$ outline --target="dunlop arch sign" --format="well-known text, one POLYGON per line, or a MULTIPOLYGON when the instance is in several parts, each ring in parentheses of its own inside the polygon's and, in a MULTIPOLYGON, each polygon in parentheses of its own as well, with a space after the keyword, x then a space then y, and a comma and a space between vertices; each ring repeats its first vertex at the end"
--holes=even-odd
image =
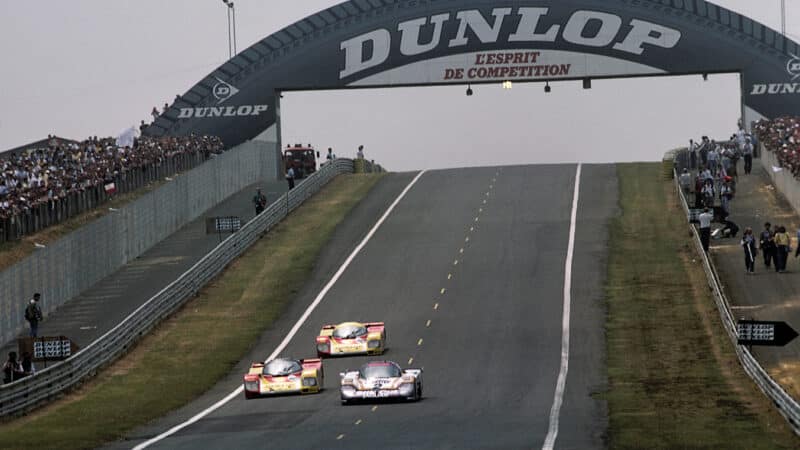
POLYGON ((214 71, 178 99, 146 132, 152 135, 212 134, 221 136, 227 145, 234 145, 253 138, 280 122, 280 91, 303 90, 480 83, 506 81, 550 81, 574 79, 724 73, 740 73, 743 115, 747 124, 754 119, 800 114, 800 48, 797 43, 746 17, 702 0, 351 0, 310 16, 256 43, 214 71))

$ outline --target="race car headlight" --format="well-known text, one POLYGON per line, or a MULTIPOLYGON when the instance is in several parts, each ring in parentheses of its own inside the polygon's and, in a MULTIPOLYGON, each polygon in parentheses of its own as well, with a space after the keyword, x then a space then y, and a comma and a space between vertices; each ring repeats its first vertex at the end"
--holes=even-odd
POLYGON ((259 382, 256 380, 252 381, 245 381, 244 384, 244 389, 248 391, 258 391, 259 389, 259 382))
POLYGON ((413 393, 414 387, 413 383, 404 383, 399 387, 399 391, 401 395, 410 395, 413 393))
POLYGON ((303 386, 315 386, 317 385, 317 381, 316 378, 311 377, 309 378, 303 378, 302 381, 303 386))
POLYGON ((326 353, 330 351, 330 347, 329 343, 321 343, 317 345, 317 350, 320 352, 326 353))
POLYGON ((368 348, 372 349, 380 347, 381 344, 379 340, 371 340, 367 342, 367 344, 368 348))
POLYGON ((341 390, 344 392, 350 393, 355 392, 355 387, 351 385, 343 385, 342 387, 341 385, 341 390))

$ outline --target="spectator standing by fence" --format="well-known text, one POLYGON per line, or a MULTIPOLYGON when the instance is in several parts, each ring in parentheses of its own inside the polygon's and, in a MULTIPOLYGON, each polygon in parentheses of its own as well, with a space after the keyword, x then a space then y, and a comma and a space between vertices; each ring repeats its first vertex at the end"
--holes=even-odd
POLYGON ((764 229, 760 235, 760 246, 766 268, 770 267, 772 262, 777 263, 775 259, 775 249, 774 236, 771 228, 771 224, 768 222, 764 224, 764 229))
POLYGON ((790 249, 790 238, 784 226, 778 226, 774 238, 776 249, 776 272, 783 273, 786 271, 786 265, 788 256, 790 249))
POLYGON ((253 201, 255 208, 255 214, 258 215, 264 210, 266 206, 267 200, 266 196, 262 193, 261 189, 257 189, 257 194, 253 197, 253 201))
POLYGON ((752 170, 753 152, 754 149, 751 137, 747 136, 742 151, 744 159, 744 172, 746 175, 751 173, 752 170))
POLYGON ((32 360, 32 355, 27 351, 23 353, 21 360, 20 365, 25 376, 34 375, 36 370, 32 360))
POLYGON ((688 204, 689 196, 691 192, 691 184, 692 182, 691 175, 688 170, 689 169, 684 168, 683 171, 679 177, 679 183, 686 199, 688 204))
POLYGON ((708 161, 707 157, 709 149, 709 144, 707 136, 702 136, 702 143, 698 151, 701 159, 702 166, 708 168, 708 161))
POLYGON ((26 307, 24 315, 30 326, 30 337, 37 337, 38 333, 38 327, 39 323, 43 318, 42 312, 38 304, 41 297, 39 293, 35 293, 33 297, 30 301, 28 306, 26 307))
POLYGON ((754 273, 754 265, 757 252, 752 228, 747 227, 740 242, 744 250, 745 267, 746 273, 750 274, 754 273))
POLYGON ((734 192, 731 183, 731 178, 726 176, 720 189, 720 195, 721 205, 723 209, 724 213, 726 217, 730 214, 730 203, 734 196, 734 192))
POLYGON ((12 351, 13 352, 9 352, 7 361, 3 364, 3 383, 10 383, 19 379, 23 378, 25 375, 21 365, 17 359, 17 353, 12 351))
POLYGON ((364 159, 364 150, 363 152, 364 147, 363 145, 359 145, 357 153, 357 158, 360 159, 364 159))
POLYGON ((293 189, 295 185, 295 172, 294 170, 291 166, 287 171, 285 177, 287 181, 289 190, 293 189))
POLYGON ((690 169, 694 171, 697 167, 697 156, 698 145, 691 139, 690 139, 688 148, 690 160, 690 169))
POLYGON ((701 193, 702 193, 704 206, 707 208, 712 208, 714 204, 714 195, 715 197, 713 180, 705 179, 703 187, 701 193))
POLYGON ((710 238, 711 234, 711 222, 713 219, 713 215, 710 211, 708 207, 706 207, 703 212, 698 217, 700 223, 699 227, 699 231, 701 243, 703 248, 706 253, 709 249, 710 238))

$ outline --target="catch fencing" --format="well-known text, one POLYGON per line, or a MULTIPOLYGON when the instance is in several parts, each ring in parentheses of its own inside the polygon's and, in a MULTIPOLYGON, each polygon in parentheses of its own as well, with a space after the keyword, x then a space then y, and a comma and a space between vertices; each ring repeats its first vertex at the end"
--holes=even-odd
MULTIPOLYGON (((181 276, 146 302, 114 328, 68 359, 26 378, 0 387, 0 417, 24 412, 56 396, 80 382, 123 354, 160 322, 179 308, 222 271, 225 267, 249 248, 252 244, 336 176, 354 171, 353 160, 337 159, 302 181, 292 190, 283 195, 260 214, 222 242, 181 276)), ((370 166, 369 171, 383 171, 380 166, 370 166)))
MULTIPOLYGON (((697 228, 690 223, 689 227, 694 237, 695 248, 701 259, 707 279, 724 327, 734 347, 740 362, 745 371, 763 392, 773 403, 780 413, 787 421, 796 434, 800 436, 800 404, 785 391, 763 368, 747 348, 738 344, 738 335, 736 321, 731 310, 729 301, 725 294, 716 269, 712 261, 703 249, 697 228)), ((687 201, 678 182, 678 175, 674 173, 674 184, 683 209, 688 219, 690 213, 687 201)))
POLYGON ((38 248, 30 255, 0 273, 0 343, 10 342, 25 328, 24 308, 34 292, 42 293, 40 305, 45 315, 92 286, 202 214, 210 208, 249 185, 263 179, 275 179, 278 172, 277 144, 263 141, 250 141, 220 154, 189 171, 179 175, 162 186, 51 243, 44 248, 38 248))

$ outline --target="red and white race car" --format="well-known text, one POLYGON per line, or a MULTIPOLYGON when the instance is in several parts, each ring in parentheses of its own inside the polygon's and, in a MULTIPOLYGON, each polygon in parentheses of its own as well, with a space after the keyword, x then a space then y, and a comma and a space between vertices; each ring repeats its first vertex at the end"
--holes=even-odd
POLYGON ((319 335, 316 339, 317 353, 319 357, 356 354, 379 355, 384 352, 386 341, 386 330, 383 322, 369 322, 365 323, 353 322, 345 322, 338 325, 326 325, 322 327, 319 335))
POLYGON ((363 364, 359 370, 349 370, 340 374, 340 391, 342 404, 347 404, 356 400, 397 398, 412 401, 419 401, 422 396, 422 369, 403 369, 396 363, 388 361, 376 361, 363 364))
POLYGON ((318 393, 322 389, 324 378, 322 360, 317 358, 298 360, 287 358, 279 358, 263 363, 253 363, 249 371, 244 377, 244 393, 246 398, 250 399, 265 395, 286 394, 294 393, 307 394, 318 393))

